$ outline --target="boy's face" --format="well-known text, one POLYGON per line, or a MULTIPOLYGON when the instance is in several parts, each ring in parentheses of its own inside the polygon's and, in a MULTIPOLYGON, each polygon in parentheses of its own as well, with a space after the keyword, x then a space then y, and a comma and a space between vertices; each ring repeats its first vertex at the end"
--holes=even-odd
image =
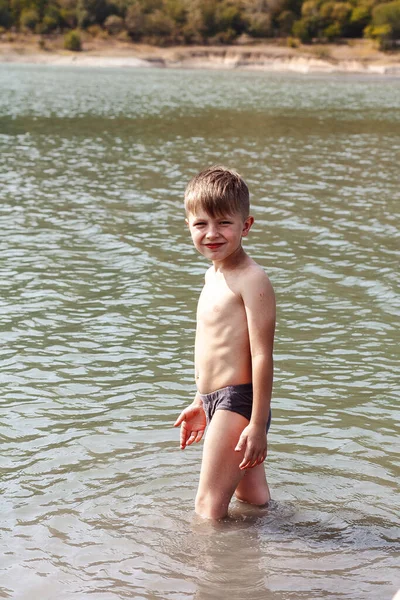
POLYGON ((247 235, 255 219, 250 216, 245 219, 240 213, 214 218, 204 211, 200 209, 196 214, 190 213, 187 216, 186 222, 189 228, 195 248, 204 256, 208 259, 214 262, 219 262, 224 260, 230 256, 241 247, 241 238, 247 235))

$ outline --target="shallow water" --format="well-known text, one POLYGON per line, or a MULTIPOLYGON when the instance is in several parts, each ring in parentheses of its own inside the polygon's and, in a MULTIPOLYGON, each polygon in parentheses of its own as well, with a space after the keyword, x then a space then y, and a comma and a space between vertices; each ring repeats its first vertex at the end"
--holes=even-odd
POLYGON ((1 515, 0 597, 36 600, 82 598, 109 600, 117 598, 180 600, 390 599, 400 585, 398 561, 400 547, 398 502, 399 460, 398 362, 399 358, 399 236, 400 80, 351 76, 309 77, 236 72, 83 69, 0 65, 1 335, 1 515), (249 183, 256 222, 245 247, 269 273, 278 297, 276 370, 267 472, 274 500, 268 511, 232 503, 229 520, 214 525, 193 517, 193 505, 201 458, 201 445, 181 452, 172 422, 194 394, 192 361, 195 307, 207 263, 193 251, 183 220, 182 197, 186 181, 201 168, 217 161, 237 167, 249 183))

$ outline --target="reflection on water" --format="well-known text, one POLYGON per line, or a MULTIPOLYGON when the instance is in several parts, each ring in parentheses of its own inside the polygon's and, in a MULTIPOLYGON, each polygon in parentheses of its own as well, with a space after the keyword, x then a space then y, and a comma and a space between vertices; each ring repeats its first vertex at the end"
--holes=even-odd
POLYGON ((347 77, 297 77, 247 73, 59 69, 2 65, 0 69, 1 275, 0 317, 1 337, 2 542, 0 597, 46 600, 71 597, 156 599, 353 599, 391 598, 398 583, 399 520, 395 499, 398 488, 398 419, 396 379, 399 354, 398 229, 399 88, 399 80, 347 77), (266 511, 233 503, 230 518, 218 525, 197 520, 192 511, 201 458, 201 446, 180 453, 173 420, 194 393, 192 361, 195 305, 206 264, 194 253, 184 223, 182 196, 186 181, 202 167, 219 161, 238 167, 250 185, 256 223, 245 246, 270 274, 279 300, 274 411, 267 471, 275 502, 266 511))

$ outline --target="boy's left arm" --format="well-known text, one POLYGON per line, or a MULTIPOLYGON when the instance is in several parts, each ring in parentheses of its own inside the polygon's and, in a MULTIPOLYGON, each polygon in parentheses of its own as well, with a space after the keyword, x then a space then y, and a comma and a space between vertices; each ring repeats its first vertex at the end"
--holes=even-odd
POLYGON ((258 269, 246 278, 242 293, 247 319, 252 365, 253 405, 250 423, 242 432, 235 450, 240 451, 245 450, 243 459, 239 466, 241 470, 250 468, 262 463, 265 459, 267 454, 267 444, 266 427, 270 412, 273 377, 273 349, 276 315, 275 297, 272 285, 264 272, 258 269))

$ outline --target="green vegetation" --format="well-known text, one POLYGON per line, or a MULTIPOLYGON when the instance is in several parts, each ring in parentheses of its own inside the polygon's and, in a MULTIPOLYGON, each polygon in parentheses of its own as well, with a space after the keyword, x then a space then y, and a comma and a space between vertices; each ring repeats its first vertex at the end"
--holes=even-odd
POLYGON ((64 48, 68 50, 75 51, 81 51, 82 47, 81 38, 78 31, 74 30, 67 32, 64 37, 64 48))
POLYGON ((0 0, 0 30, 27 31, 43 34, 70 32, 65 43, 77 50, 81 40, 75 28, 87 30, 94 36, 124 36, 133 40, 161 45, 172 44, 220 44, 233 43, 242 36, 253 38, 288 38, 289 45, 295 45, 297 39, 304 43, 337 41, 342 38, 354 38, 367 37, 378 40, 381 49, 394 49, 400 45, 400 0, 385 2, 378 0, 0 0))
POLYGON ((382 50, 388 50, 396 47, 396 43, 400 38, 400 0, 396 0, 391 2, 379 4, 374 7, 372 11, 372 21, 370 25, 366 27, 366 34, 370 37, 379 41, 379 45, 382 50))

